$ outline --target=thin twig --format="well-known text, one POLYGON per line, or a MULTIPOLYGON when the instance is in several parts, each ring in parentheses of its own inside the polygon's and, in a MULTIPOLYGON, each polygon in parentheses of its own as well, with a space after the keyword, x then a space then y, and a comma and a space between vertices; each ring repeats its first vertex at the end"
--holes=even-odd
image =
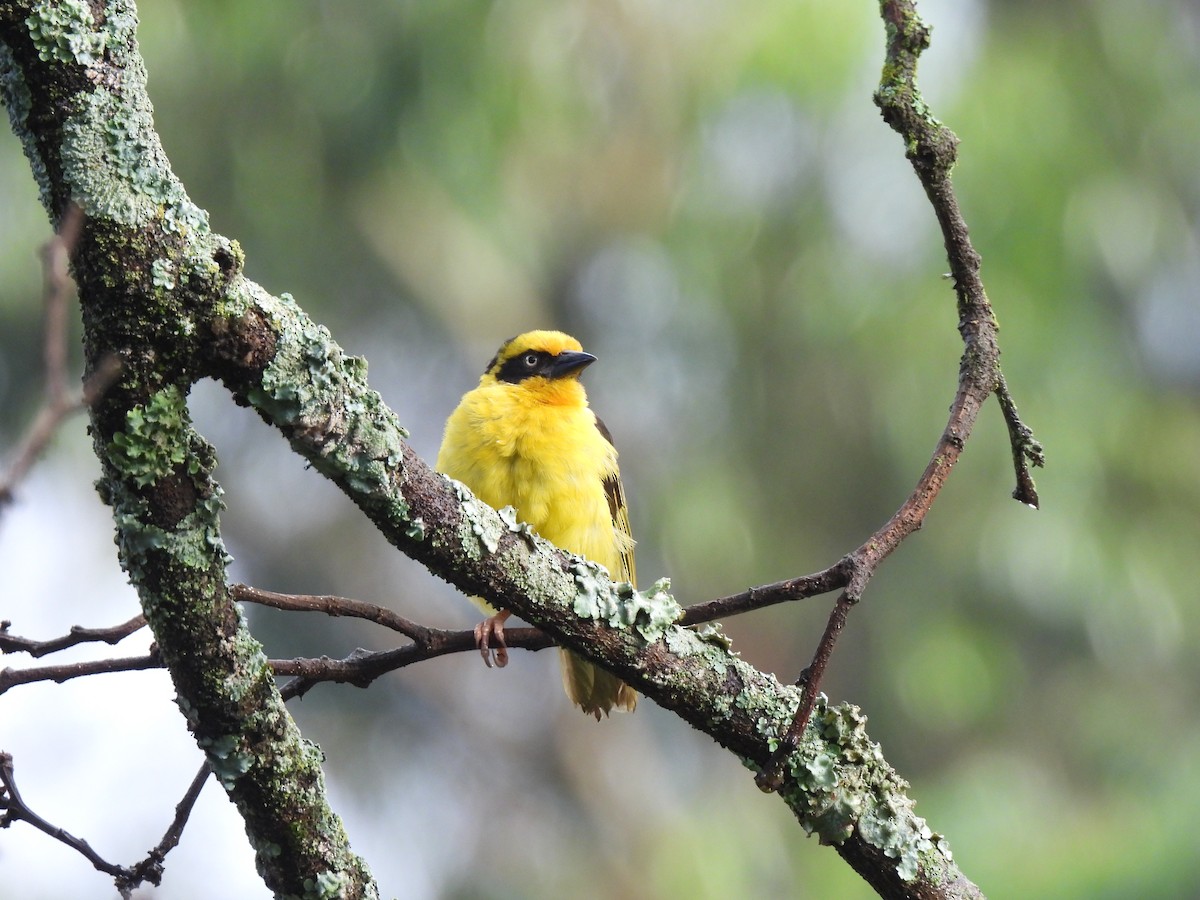
MULTIPOLYGON (((236 600, 284 610, 321 612, 329 616, 361 618, 398 632, 413 640, 413 644, 378 652, 357 651, 339 660, 326 657, 270 660, 274 673, 296 678, 285 687, 285 698, 305 694, 314 684, 331 681, 365 687, 382 675, 428 659, 477 649, 473 630, 449 630, 423 626, 384 607, 351 598, 329 595, 291 595, 234 583, 230 590, 236 600)), ((763 586, 688 607, 679 623, 686 627, 828 592, 848 583, 850 568, 844 560, 820 572, 763 586)), ((157 668, 162 665, 155 653, 150 655, 20 669, 0 669, 0 694, 17 685, 48 681, 62 682, 84 676, 157 668)), ((72 627, 67 635, 43 641, 6 634, 9 622, 0 622, 0 652, 25 652, 37 658, 89 640, 113 644, 142 627, 146 621, 139 615, 120 625, 103 628, 72 627)), ((535 627, 505 629, 507 646, 533 652, 554 646, 553 639, 535 627)))
POLYGON ((234 601, 249 602, 283 610, 321 612, 334 617, 351 617, 365 619, 405 635, 421 645, 427 645, 432 639, 434 630, 399 615, 384 607, 348 598, 329 595, 296 595, 273 592, 241 584, 233 584, 230 589, 234 601))
POLYGON ((84 839, 75 837, 63 829, 50 823, 32 810, 22 797, 15 783, 13 756, 6 752, 0 752, 0 828, 8 827, 12 822, 23 821, 80 853, 98 870, 113 876, 118 891, 123 898, 130 897, 134 889, 146 882, 156 885, 161 884, 164 857, 177 845, 197 799, 211 771, 207 762, 203 764, 176 808, 175 816, 159 843, 151 850, 145 859, 130 868, 105 861, 84 839))
MULTIPOLYGON (((743 592, 688 606, 679 624, 689 626, 734 616, 776 605, 820 595, 846 586, 849 581, 851 569, 845 558, 829 568, 810 574, 766 585, 752 587, 743 592)), ((439 638, 458 637, 458 633, 423 626, 384 607, 351 598, 332 595, 296 595, 270 591, 243 584, 233 584, 229 590, 236 601, 253 603, 283 610, 321 612, 334 617, 352 617, 371 621, 412 638, 418 644, 426 645, 439 638)), ((505 636, 517 633, 518 629, 506 629, 505 636)))
POLYGON ((34 812, 23 800, 15 783, 12 754, 0 751, 0 820, 0 828, 7 827, 14 821, 23 821, 80 853, 98 870, 118 878, 129 875, 129 869, 105 861, 85 840, 75 837, 59 827, 53 825, 34 812))
POLYGON ((64 215, 59 232, 43 245, 41 252, 43 267, 43 359, 46 399, 50 406, 63 406, 67 401, 68 319, 67 312, 73 285, 68 269, 69 258, 78 240, 84 216, 80 207, 72 203, 64 215))
MULTIPOLYGON (((325 657, 268 660, 276 675, 303 678, 313 683, 329 681, 365 687, 382 675, 428 659, 477 649, 473 631, 447 631, 432 629, 429 645, 411 644, 383 651, 358 650, 341 659, 325 657)), ((164 663, 156 652, 145 656, 118 658, 60 665, 0 670, 0 694, 20 685, 50 681, 61 683, 80 677, 162 668, 164 663)), ((554 646, 553 639, 536 628, 505 629, 506 642, 510 648, 537 651, 554 646)), ((306 686, 302 691, 295 688, 286 697, 308 691, 306 686)))
POLYGON ((76 678, 102 674, 160 668, 162 663, 156 651, 144 656, 96 660, 51 666, 16 669, 9 667, 0 670, 0 695, 19 685, 38 682, 51 681, 62 683, 76 678))
POLYGON ((813 597, 844 587, 848 584, 851 572, 846 558, 825 570, 767 585, 750 588, 744 592, 685 607, 684 615, 679 624, 687 626, 704 623, 753 611, 782 603, 813 597))
POLYGON ((129 869, 128 877, 118 876, 116 882, 118 889, 123 895, 145 882, 160 886, 164 868, 164 861, 167 854, 177 846, 199 795, 211 774, 211 769, 207 761, 202 764, 181 800, 176 806, 175 816, 159 843, 150 851, 146 858, 129 869))
MULTIPOLYGON (((361 618, 395 630, 415 640, 413 644, 372 653, 361 649, 341 659, 324 657, 269 660, 275 675, 295 677, 285 688, 285 699, 306 693, 314 684, 329 681, 364 687, 385 674, 431 658, 478 650, 473 630, 449 630, 422 626, 377 605, 354 599, 327 595, 289 595, 238 584, 230 588, 236 599, 287 610, 318 611, 329 615, 361 618)), ((679 624, 689 626, 729 617, 784 602, 823 593, 846 584, 846 560, 815 574, 759 587, 687 608, 679 624)), ((157 654, 50 666, 0 670, 0 694, 17 685, 47 681, 63 682, 77 677, 162 667, 157 654)), ((126 623, 106 629, 85 629, 75 626, 68 635, 43 642, 8 635, 8 650, 26 651, 37 657, 87 639, 105 640, 132 630, 140 616, 126 623)), ((555 646, 554 641, 538 628, 526 627, 505 629, 507 646, 534 652, 555 646)))
POLYGON ((810 664, 801 674, 795 683, 802 688, 801 700, 793 721, 792 728, 780 743, 781 748, 756 776, 756 782, 763 791, 777 791, 783 786, 783 761, 795 749, 799 735, 813 714, 819 694, 819 686, 839 635, 845 625, 849 610, 858 600, 846 590, 840 594, 830 615, 824 632, 810 664), (783 745, 788 745, 786 752, 782 752, 783 745))
POLYGON ((0 652, 5 654, 22 652, 37 658, 84 643, 99 642, 113 645, 144 627, 146 623, 144 616, 138 614, 127 621, 115 626, 92 628, 73 626, 67 634, 53 639, 41 641, 9 634, 7 629, 12 625, 8 620, 0 621, 0 652))
POLYGON ((1039 498, 1029 467, 1043 467, 1045 463, 1045 455, 1041 444, 1035 439, 1032 431, 1020 418, 1016 406, 1002 373, 998 377, 995 391, 1008 429, 1012 450, 1017 483, 1013 493, 1013 498, 1034 508, 1039 507, 1039 498))

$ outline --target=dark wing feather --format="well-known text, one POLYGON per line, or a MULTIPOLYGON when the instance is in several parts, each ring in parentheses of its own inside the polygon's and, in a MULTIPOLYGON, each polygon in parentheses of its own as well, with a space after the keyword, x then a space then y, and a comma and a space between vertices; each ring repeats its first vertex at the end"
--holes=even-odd
MULTIPOLYGON (((618 531, 630 540, 618 549, 621 560, 622 571, 619 575, 620 579, 628 581, 636 586, 636 577, 632 536, 628 507, 618 472, 601 479, 603 484, 613 525, 618 531)), ((601 419, 596 417, 597 429, 609 444, 615 447, 611 434, 601 419)))

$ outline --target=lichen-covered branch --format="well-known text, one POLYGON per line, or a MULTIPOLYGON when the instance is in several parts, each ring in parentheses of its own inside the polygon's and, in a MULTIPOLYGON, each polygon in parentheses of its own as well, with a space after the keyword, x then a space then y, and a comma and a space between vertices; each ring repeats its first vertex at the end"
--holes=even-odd
POLYGON ((92 434, 103 468, 99 491, 113 510, 122 563, 139 592, 143 610, 174 683, 179 706, 214 771, 241 813, 264 880, 279 896, 377 896, 366 865, 351 853, 341 822, 326 803, 319 749, 304 741, 284 705, 266 658, 228 595, 218 519, 221 490, 212 477, 213 451, 190 426, 185 399, 196 372, 195 311, 175 289, 185 276, 210 285, 219 275, 228 244, 208 234, 205 215, 191 203, 169 166, 153 128, 142 63, 133 37, 137 18, 132 4, 114 1, 102 6, 69 1, 61 3, 0 3, 0 93, 30 161, 51 221, 58 223, 73 204, 87 215, 73 258, 85 328, 85 354, 89 373, 113 356, 123 363, 118 380, 92 407, 92 434))
MULTIPOLYGON (((104 465, 101 493, 113 508, 123 564, 131 575, 196 739, 243 816, 266 881, 277 895, 356 897, 375 893, 364 864, 352 855, 340 824, 325 802, 317 749, 302 740, 283 705, 265 657, 230 599, 219 531, 220 489, 212 477, 213 451, 189 425, 185 396, 195 379, 212 374, 283 434, 295 449, 347 494, 393 544, 463 590, 513 610, 561 642, 605 666, 755 767, 764 764, 795 714, 800 694, 731 654, 719 635, 704 636, 679 626, 683 614, 663 580, 642 592, 611 582, 602 568, 553 548, 504 511, 497 512, 435 472, 409 448, 400 421, 367 384, 365 361, 348 356, 288 295, 274 296, 244 277, 237 243, 210 233, 206 218, 174 177, 152 126, 131 3, 17 3, 0 1, 0 90, 54 223, 74 201, 88 216, 75 257, 90 368, 111 353, 123 360, 120 379, 92 412, 96 450, 104 465)), ((915 814, 904 783, 886 762, 854 706, 830 708, 817 697, 811 721, 785 762, 780 792, 805 829, 831 845, 887 896, 934 897, 973 896, 975 888, 958 871, 944 842, 915 814)))

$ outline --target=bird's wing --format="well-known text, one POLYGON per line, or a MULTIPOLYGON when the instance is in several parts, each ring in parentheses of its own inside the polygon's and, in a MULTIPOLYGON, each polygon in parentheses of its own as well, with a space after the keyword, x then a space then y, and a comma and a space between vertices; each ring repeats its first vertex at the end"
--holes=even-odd
MULTIPOLYGON (((636 586, 636 579, 632 533, 628 508, 619 472, 614 465, 614 472, 603 477, 602 482, 607 499, 611 518, 617 535, 619 556, 621 564, 620 579, 628 581, 636 586)), ((606 441, 615 448, 611 434, 601 419, 596 417, 597 428, 606 441)))

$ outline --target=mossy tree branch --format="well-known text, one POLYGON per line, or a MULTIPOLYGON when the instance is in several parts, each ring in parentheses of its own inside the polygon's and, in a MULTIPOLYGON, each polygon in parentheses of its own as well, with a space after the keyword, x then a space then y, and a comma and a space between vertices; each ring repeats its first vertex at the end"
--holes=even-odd
POLYGON ((229 244, 207 233, 204 214, 192 204, 171 172, 153 128, 143 69, 134 36, 136 17, 132 4, 109 3, 98 18, 86 3, 0 3, 0 86, 15 132, 21 138, 52 222, 60 222, 74 203, 87 214, 73 257, 85 327, 85 356, 89 374, 111 356, 122 360, 119 377, 91 409, 95 449, 102 463, 101 494, 113 508, 122 563, 136 587, 190 729, 243 818, 265 882, 279 896, 378 896, 365 864, 351 853, 342 825, 326 802, 319 749, 303 739, 283 704, 267 659, 229 597, 218 520, 221 490, 210 475, 216 460, 210 446, 191 428, 184 398, 197 374, 194 293, 176 291, 175 266, 211 288, 234 258, 229 244))
MULTIPOLYGON (((75 202, 88 214, 74 258, 90 369, 113 353, 123 362, 119 381, 92 409, 94 444, 104 467, 101 493, 114 510, 122 561, 136 586, 189 725, 243 817, 265 879, 276 894, 372 896, 376 888, 325 801, 317 750, 302 739, 284 708, 265 657, 230 599, 219 532, 220 488, 212 478, 213 450, 191 427, 184 398, 194 380, 211 374, 286 436, 293 448, 342 489, 394 545, 468 593, 484 595, 617 674, 755 767, 764 765, 795 715, 800 693, 741 661, 722 644, 678 626, 682 613, 661 582, 643 593, 611 582, 601 568, 555 548, 437 474, 410 449, 398 418, 367 385, 365 362, 347 355, 288 295, 273 296, 244 276, 237 244, 213 233, 172 173, 155 131, 135 40, 133 3, 111 0, 100 14, 84 3, 0 2, 0 83, 15 131, 24 145, 53 223, 75 202)), ((780 793, 806 829, 837 849, 884 897, 980 896, 952 861, 944 840, 926 827, 853 706, 828 708, 822 699, 783 769, 780 793)))

